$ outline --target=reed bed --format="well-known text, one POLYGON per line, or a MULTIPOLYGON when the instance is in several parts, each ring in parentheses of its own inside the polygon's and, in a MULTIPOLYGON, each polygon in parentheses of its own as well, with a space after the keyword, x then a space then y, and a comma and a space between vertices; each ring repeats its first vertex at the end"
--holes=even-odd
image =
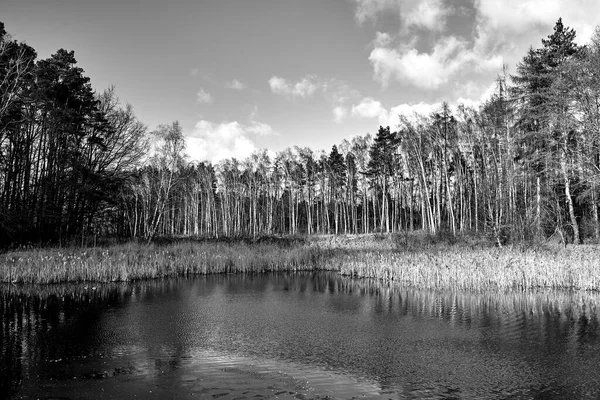
POLYGON ((2 255, 0 259, 0 282, 44 284, 66 282, 113 282, 201 274, 230 273, 257 273, 277 271, 295 271, 321 269, 330 263, 325 262, 328 252, 305 246, 282 246, 274 244, 210 243, 187 242, 164 246, 136 244, 119 245, 107 248, 69 249, 41 249, 13 252, 2 255))
POLYGON ((440 250, 444 250, 449 247, 456 247, 474 249, 485 249, 495 247, 495 241, 491 241, 484 236, 471 233, 465 233, 454 236, 446 232, 436 235, 432 235, 424 231, 414 231, 410 232, 384 234, 380 233, 366 234, 328 235, 320 234, 310 236, 304 241, 309 245, 318 247, 323 249, 373 251, 384 251, 419 252, 440 250))
POLYGON ((347 276, 362 278, 374 278, 386 281, 393 281, 423 289, 451 289, 477 291, 500 290, 527 290, 544 288, 595 291, 600 290, 600 246, 575 246, 567 248, 558 247, 523 250, 515 248, 499 248, 475 249, 460 247, 451 247, 424 252, 360 252, 345 255, 341 261, 340 273, 347 276))
POLYGON ((479 292, 492 290, 519 291, 545 288, 563 290, 600 291, 600 245, 517 247, 496 248, 482 243, 435 241, 422 235, 411 236, 386 235, 327 236, 323 235, 291 243, 266 241, 248 242, 177 242, 165 245, 132 243, 101 248, 76 249, 38 249, 9 252, 0 256, 0 282, 44 284, 66 282, 116 282, 200 274, 280 272, 318 270, 334 271, 349 277, 383 280, 421 289, 447 289, 479 292))

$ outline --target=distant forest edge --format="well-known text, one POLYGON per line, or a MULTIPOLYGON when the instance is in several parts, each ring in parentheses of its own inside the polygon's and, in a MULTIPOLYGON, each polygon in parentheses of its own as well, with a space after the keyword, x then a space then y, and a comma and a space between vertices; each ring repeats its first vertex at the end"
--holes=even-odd
POLYGON ((271 158, 266 150, 257 151, 245 160, 228 159, 217 164, 190 162, 186 158, 183 131, 177 122, 150 131, 136 117, 130 105, 121 105, 113 88, 97 94, 71 52, 61 49, 47 59, 37 61, 35 49, 10 37, 0 22, 0 244, 33 243, 61 243, 98 236, 151 239, 157 236, 252 236, 285 234, 396 232, 421 229, 430 233, 475 231, 493 235, 499 242, 541 239, 556 235, 578 244, 586 238, 600 239, 598 204, 600 180, 600 27, 586 47, 575 44, 575 32, 559 20, 540 48, 531 48, 516 67, 516 74, 500 73, 495 94, 478 108, 460 106, 454 110, 445 103, 432 115, 403 115, 399 127, 380 127, 375 135, 358 136, 333 146, 330 152, 314 151, 309 148, 290 147, 271 158))

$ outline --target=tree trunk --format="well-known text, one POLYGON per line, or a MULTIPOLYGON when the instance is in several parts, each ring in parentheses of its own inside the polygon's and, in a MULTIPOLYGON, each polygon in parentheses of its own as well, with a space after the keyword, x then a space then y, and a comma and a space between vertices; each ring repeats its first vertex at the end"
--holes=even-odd
POLYGON ((592 188, 592 199, 591 201, 592 215, 594 223, 594 237, 596 240, 600 238, 600 226, 598 212, 598 206, 596 189, 596 185, 594 184, 592 188))
POLYGON ((580 244, 579 228, 578 225, 574 210, 573 202, 570 189, 570 181, 568 175, 565 157, 562 153, 560 162, 561 166, 561 170, 563 177, 565 188, 565 193, 570 219, 571 224, 573 231, 573 244, 580 244))
POLYGON ((542 231, 541 226, 541 188, 540 177, 538 176, 536 180, 536 215, 535 219, 536 233, 536 237, 540 239, 542 231))

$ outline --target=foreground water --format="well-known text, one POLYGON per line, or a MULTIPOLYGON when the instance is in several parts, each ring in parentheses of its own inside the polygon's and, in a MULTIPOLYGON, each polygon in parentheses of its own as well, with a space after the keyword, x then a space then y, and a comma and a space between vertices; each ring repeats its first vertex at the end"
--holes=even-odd
POLYGON ((600 398, 600 330, 595 295, 560 293, 479 294, 421 291, 324 274, 273 275, 224 275, 172 280, 97 286, 49 286, 41 288, 2 287, 0 300, 1 326, 0 396, 29 399, 126 398, 184 399, 189 398, 508 398, 600 398))

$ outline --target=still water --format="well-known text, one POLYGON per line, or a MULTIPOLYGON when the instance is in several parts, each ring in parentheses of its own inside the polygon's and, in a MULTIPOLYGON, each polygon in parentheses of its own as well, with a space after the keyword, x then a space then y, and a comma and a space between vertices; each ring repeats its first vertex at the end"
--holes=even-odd
POLYGON ((421 291, 369 281, 347 279, 330 273, 263 275, 225 275, 135 283, 92 286, 49 286, 41 288, 0 288, 1 334, 0 397, 29 399, 126 398, 186 399, 197 398, 271 398, 294 399, 325 398, 600 398, 600 328, 596 306, 600 298, 594 294, 548 293, 477 294, 458 292, 421 291))

